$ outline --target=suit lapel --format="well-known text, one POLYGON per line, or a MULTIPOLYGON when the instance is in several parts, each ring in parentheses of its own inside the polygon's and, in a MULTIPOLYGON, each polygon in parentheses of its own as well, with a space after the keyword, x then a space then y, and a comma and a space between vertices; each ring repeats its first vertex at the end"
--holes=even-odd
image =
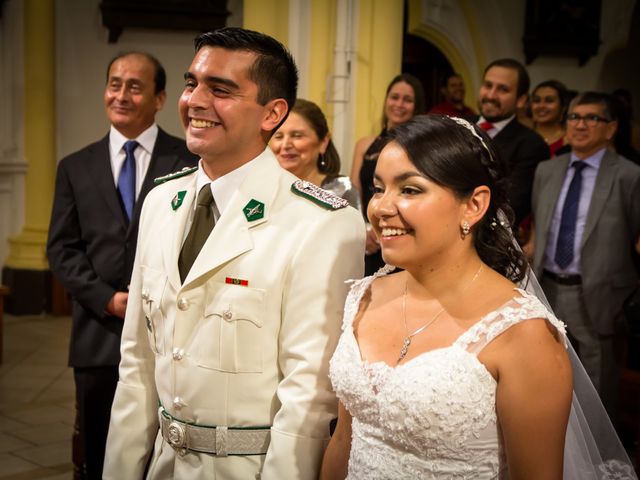
POLYGON ((155 186, 154 179, 170 172, 174 171, 179 158, 174 152, 174 146, 169 142, 169 137, 163 130, 159 128, 157 137, 151 157, 149 166, 142 185, 141 190, 136 202, 133 215, 128 234, 130 234, 136 230, 133 226, 137 225, 144 200, 151 189, 155 186))
POLYGON ((586 223, 583 234, 581 247, 584 246, 585 242, 590 234, 593 230, 601 214, 612 187, 616 171, 615 155, 611 152, 607 150, 601 162, 596 179, 592 196, 587 215, 586 223))
POLYGON ((494 136, 492 140, 503 148, 509 144, 513 138, 517 130, 517 118, 514 118, 508 123, 494 136))
POLYGON ((97 190, 101 193, 113 215, 126 229, 127 227, 127 221, 120 200, 118 192, 115 186, 113 173, 111 167, 109 148, 109 137, 107 134, 97 145, 95 150, 90 152, 86 165, 89 177, 95 179, 97 190))
POLYGON ((504 143, 510 139, 513 135, 513 131, 516 126, 515 122, 517 122, 517 118, 514 118, 497 133, 493 138, 493 140, 499 143, 504 143))
POLYGON ((174 171, 178 162, 179 158, 175 153, 175 145, 172 145, 167 134, 163 130, 159 128, 157 137, 151 157, 149 167, 144 180, 139 198, 143 200, 146 195, 154 186, 154 179, 160 176, 165 175, 169 172, 174 171))
POLYGON ((541 221, 540 225, 544 227, 545 239, 550 226, 557 204, 567 171, 570 159, 569 155, 565 156, 567 157, 551 160, 556 163, 556 167, 552 171, 546 187, 545 188, 545 200, 542 205, 543 209, 541 217, 541 221))
POLYGON ((195 261, 184 283, 186 285, 212 270, 252 249, 254 244, 251 231, 255 227, 268 221, 274 198, 277 191, 279 167, 271 151, 267 150, 257 159, 255 164, 240 187, 235 193, 195 261), (264 217, 253 221, 248 221, 242 209, 253 199, 264 203, 264 217))
POLYGON ((540 207, 536 214, 535 222, 536 248, 535 262, 536 268, 541 264, 548 239, 549 231, 555 210, 557 205, 570 160, 570 155, 565 155, 549 161, 550 171, 546 177, 540 180, 545 184, 540 194, 542 198, 539 201, 540 207))

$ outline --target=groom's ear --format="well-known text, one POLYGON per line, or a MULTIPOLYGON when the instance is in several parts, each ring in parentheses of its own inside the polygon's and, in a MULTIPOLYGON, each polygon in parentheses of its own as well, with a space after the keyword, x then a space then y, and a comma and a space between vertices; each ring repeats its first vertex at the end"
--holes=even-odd
POLYGON ((476 187, 469 197, 463 202, 463 219, 467 221, 471 227, 472 227, 482 219, 486 213, 489 207, 491 198, 491 192, 488 186, 483 185, 476 187))

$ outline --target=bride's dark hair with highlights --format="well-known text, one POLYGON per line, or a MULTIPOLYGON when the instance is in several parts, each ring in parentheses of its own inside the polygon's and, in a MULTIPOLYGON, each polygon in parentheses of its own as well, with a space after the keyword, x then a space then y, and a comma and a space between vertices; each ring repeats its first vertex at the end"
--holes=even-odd
POLYGON ((508 202, 506 167, 484 132, 468 122, 464 125, 449 117, 436 115, 418 115, 408 122, 395 128, 391 133, 391 138, 406 152, 409 159, 420 172, 438 185, 451 190, 458 199, 467 199, 476 187, 484 185, 491 190, 490 204, 483 218, 473 226, 471 232, 475 248, 483 262, 512 281, 517 283, 525 277, 527 264, 523 253, 515 246, 510 224, 513 220, 513 212, 508 202), (499 210, 505 214, 500 216, 499 210), (477 135, 473 134, 471 128, 477 135))

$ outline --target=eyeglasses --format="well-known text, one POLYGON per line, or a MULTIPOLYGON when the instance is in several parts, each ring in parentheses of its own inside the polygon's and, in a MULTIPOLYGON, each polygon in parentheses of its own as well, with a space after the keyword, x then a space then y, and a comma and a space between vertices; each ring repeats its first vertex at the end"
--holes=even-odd
POLYGON ((589 114, 582 116, 576 113, 572 113, 567 115, 567 122, 577 125, 582 119, 588 127, 595 127, 599 122, 608 123, 612 120, 607 119, 596 114, 589 114))

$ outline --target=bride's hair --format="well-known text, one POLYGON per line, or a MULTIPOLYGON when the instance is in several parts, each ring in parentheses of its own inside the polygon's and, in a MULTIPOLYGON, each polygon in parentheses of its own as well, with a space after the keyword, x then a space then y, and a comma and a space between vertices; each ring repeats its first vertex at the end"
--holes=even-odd
POLYGON ((508 180, 506 174, 506 167, 484 132, 466 121, 437 115, 418 115, 408 122, 395 128, 391 133, 391 138, 404 149, 410 160, 421 173, 437 184, 452 191, 457 198, 462 199, 468 198, 476 187, 483 185, 487 186, 491 192, 490 204, 483 218, 473 227, 472 232, 474 245, 482 261, 514 282, 522 280, 526 273, 527 262, 522 252, 514 245, 509 223, 513 221, 513 213, 508 201, 507 194, 508 180))

